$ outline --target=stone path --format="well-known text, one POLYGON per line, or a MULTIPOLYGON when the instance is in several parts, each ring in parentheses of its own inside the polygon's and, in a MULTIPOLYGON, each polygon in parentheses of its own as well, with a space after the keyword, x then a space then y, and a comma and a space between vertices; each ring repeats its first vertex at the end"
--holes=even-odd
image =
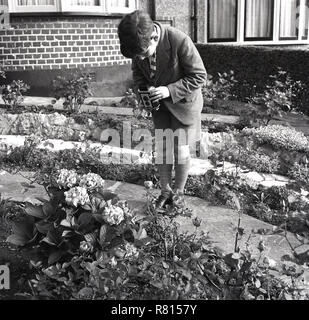
MULTIPOLYGON (((218 207, 210 205, 208 202, 199 198, 186 196, 187 205, 193 210, 193 217, 197 216, 202 219, 201 229, 208 233, 211 242, 225 253, 233 252, 238 216, 236 212, 228 208, 220 206, 218 207)), ((38 196, 48 198, 44 189, 38 185, 24 193, 24 188, 20 183, 29 181, 25 177, 31 178, 34 173, 24 172, 21 175, 12 175, 6 172, 0 172, 0 193, 4 199, 10 198, 16 201, 28 201, 36 204, 40 202, 34 198, 38 196)), ((284 256, 292 256, 292 252, 287 242, 282 236, 276 235, 265 236, 253 235, 249 244, 249 248, 256 257, 259 253, 257 247, 260 240, 264 240, 267 246, 266 254, 270 258, 275 260, 280 265, 284 256)), ((132 209, 137 208, 140 215, 145 215, 145 189, 141 186, 126 183, 111 181, 106 181, 106 187, 116 192, 122 200, 127 200, 132 209)), ((245 244, 250 234, 252 229, 272 229, 273 226, 259 220, 243 214, 241 224, 245 233, 240 243, 241 248, 245 249, 245 244)), ((195 229, 190 218, 184 217, 177 217, 176 220, 180 225, 180 230, 194 233, 195 229)), ((288 232, 287 236, 292 246, 296 248, 300 244, 294 234, 288 232)), ((299 253, 309 252, 309 246, 307 245, 295 249, 299 253)), ((158 195, 160 191, 154 189, 154 193, 158 195)))

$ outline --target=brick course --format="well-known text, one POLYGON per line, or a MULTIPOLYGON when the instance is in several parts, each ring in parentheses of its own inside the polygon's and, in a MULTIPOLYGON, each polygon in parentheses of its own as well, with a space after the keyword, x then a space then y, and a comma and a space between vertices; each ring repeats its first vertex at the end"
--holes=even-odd
POLYGON ((123 57, 120 52, 120 47, 117 32, 117 27, 120 21, 119 19, 102 17, 101 18, 67 17, 13 17, 11 20, 11 30, 0 30, 0 62, 4 67, 5 71, 39 70, 54 69, 88 67, 101 67, 115 65, 129 64, 131 61, 123 57))

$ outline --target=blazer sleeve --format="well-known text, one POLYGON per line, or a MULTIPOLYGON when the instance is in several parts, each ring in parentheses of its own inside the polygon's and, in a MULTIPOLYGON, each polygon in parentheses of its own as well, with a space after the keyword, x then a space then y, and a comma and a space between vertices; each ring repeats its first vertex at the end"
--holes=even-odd
POLYGON ((134 85, 134 90, 137 91, 137 89, 141 86, 146 86, 148 83, 147 79, 145 77, 137 64, 135 59, 132 59, 132 73, 134 85))
POLYGON ((187 35, 180 45, 177 51, 178 55, 179 63, 183 70, 184 76, 179 80, 173 83, 166 85, 169 89, 172 101, 174 104, 184 98, 195 90, 203 86, 205 82, 207 77, 207 73, 200 55, 192 40, 187 35))

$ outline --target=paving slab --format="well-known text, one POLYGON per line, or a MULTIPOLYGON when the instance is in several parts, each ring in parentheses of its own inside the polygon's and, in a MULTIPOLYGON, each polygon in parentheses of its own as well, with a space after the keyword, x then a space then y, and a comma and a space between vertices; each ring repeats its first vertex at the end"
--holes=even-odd
MULTIPOLYGON (((185 196, 187 206, 193 210, 193 217, 198 217, 202 219, 202 223, 200 229, 207 233, 212 244, 226 253, 233 252, 237 225, 238 221, 238 212, 223 206, 213 206, 201 198, 185 196)), ((21 176, 20 174, 13 175, 3 171, 0 174, 0 193, 4 199, 10 198, 16 201, 28 201, 34 203, 40 203, 34 197, 48 197, 43 187, 35 184, 35 188, 28 189, 28 191, 23 193, 24 187, 20 184, 28 181, 25 177, 31 178, 35 174, 30 172, 23 172, 21 176)), ((265 236, 253 234, 249 243, 249 247, 254 256, 259 256, 259 252, 257 248, 258 244, 261 240, 265 241, 267 248, 265 253, 269 258, 273 259, 279 264, 283 263, 283 258, 287 256, 292 257, 292 251, 287 241, 281 235, 273 235, 265 236)), ((107 180, 106 187, 118 194, 121 200, 127 200, 131 209, 136 209, 141 216, 145 215, 146 199, 146 190, 142 186, 120 182, 107 180)), ((246 242, 253 229, 273 229, 272 225, 246 215, 242 215, 241 222, 241 226, 244 230, 244 235, 239 243, 241 248, 245 249, 246 242)), ((185 232, 194 233, 195 229, 192 223, 192 219, 185 217, 177 217, 176 220, 180 226, 180 230, 185 232)), ((290 243, 293 247, 297 247, 296 252, 306 254, 309 250, 309 245, 299 247, 300 243, 294 234, 288 232, 287 237, 290 243)), ((153 190, 155 195, 159 194, 161 190, 153 190)))

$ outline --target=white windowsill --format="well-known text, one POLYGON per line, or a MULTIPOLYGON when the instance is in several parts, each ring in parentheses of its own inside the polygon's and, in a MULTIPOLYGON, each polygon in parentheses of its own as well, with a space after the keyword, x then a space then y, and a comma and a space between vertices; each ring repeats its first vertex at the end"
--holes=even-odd
POLYGON ((279 41, 254 41, 234 42, 209 42, 206 44, 211 45, 225 45, 244 46, 248 46, 252 45, 256 46, 261 45, 309 45, 309 40, 283 40, 279 41))

